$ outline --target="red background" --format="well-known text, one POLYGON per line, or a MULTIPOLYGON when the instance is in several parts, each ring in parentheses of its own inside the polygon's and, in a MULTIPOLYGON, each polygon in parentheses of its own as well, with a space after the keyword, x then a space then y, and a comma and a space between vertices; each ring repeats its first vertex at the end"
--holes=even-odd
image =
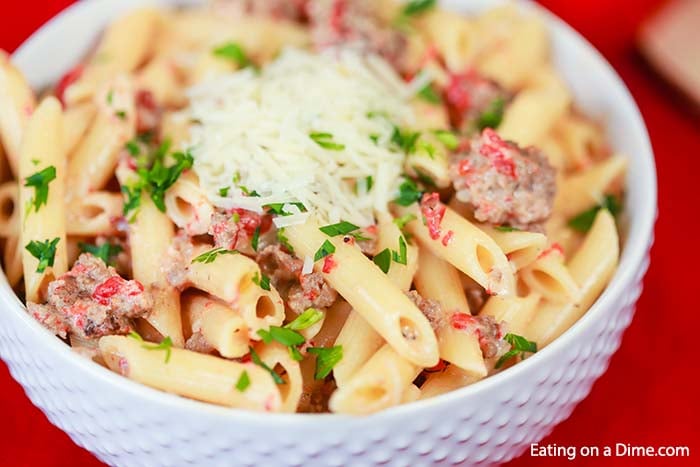
MULTIPOLYGON (((630 88, 641 109, 647 123, 656 155, 659 179, 660 216, 656 230, 656 244, 636 316, 607 372, 595 385, 589 397, 542 443, 555 443, 560 446, 609 445, 619 442, 650 446, 673 445, 690 446, 691 459, 667 459, 663 465, 697 465, 700 425, 697 386, 693 381, 697 374, 695 333, 699 323, 695 269, 700 262, 695 241, 700 224, 698 220, 696 167, 700 160, 700 115, 652 74, 634 52, 634 36, 641 22, 663 4, 663 0, 614 1, 602 0, 574 1, 544 0, 544 4, 588 38, 610 61, 630 88)), ((0 424, 0 450, 4 463, 13 465, 74 466, 101 465, 92 455, 74 445, 66 435, 49 423, 42 413, 27 400, 20 386, 11 379, 4 364, 0 364, 0 413, 6 421, 0 424)), ((3 2, 0 48, 13 51, 32 31, 73 1, 69 0, 24 0, 20 2, 3 2)), ((565 458, 531 458, 527 453, 511 464, 516 466, 568 464, 565 458)), ((649 458, 577 459, 577 464, 602 465, 601 460, 618 465, 637 465, 649 458)))

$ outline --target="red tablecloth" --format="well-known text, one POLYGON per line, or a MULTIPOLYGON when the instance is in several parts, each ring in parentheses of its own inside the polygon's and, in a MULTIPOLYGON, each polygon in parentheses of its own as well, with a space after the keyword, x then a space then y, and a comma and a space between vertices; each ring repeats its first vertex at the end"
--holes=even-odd
MULTIPOLYGON (((671 445, 691 446, 691 459, 667 459, 663 465, 697 465, 700 404, 694 376, 697 372, 694 337, 699 325, 695 266, 700 263, 696 241, 699 229, 696 167, 700 162, 700 118, 651 73, 634 53, 633 37, 639 24, 661 4, 662 0, 617 1, 593 0, 578 2, 563 0, 544 0, 544 4, 587 37, 610 61, 630 88, 646 119, 656 154, 659 178, 660 217, 656 229, 656 245, 652 253, 652 261, 636 316, 606 374, 597 382, 588 398, 544 442, 563 446, 610 445, 618 442, 652 446, 671 445)), ((0 451, 5 465, 80 466, 101 465, 90 454, 74 445, 66 435, 50 424, 40 411, 30 404, 19 385, 12 380, 4 365, 0 365, 0 412, 7 422, 0 424, 0 451)), ((3 2, 0 47, 12 51, 34 30, 72 0, 24 0, 20 2, 3 2)), ((647 458, 579 459, 576 463, 591 465, 637 465, 647 458)), ((535 459, 526 454, 511 464, 518 466, 534 465, 538 462, 554 465, 569 463, 565 458, 535 459)))

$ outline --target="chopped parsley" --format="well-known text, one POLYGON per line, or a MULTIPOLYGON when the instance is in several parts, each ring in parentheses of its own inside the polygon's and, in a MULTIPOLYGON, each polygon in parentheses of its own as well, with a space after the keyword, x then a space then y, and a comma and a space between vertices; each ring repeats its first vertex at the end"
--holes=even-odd
POLYGON ((336 151, 340 151, 345 149, 345 145, 333 141, 333 135, 329 133, 319 132, 314 132, 308 136, 321 147, 325 149, 336 151))
POLYGON ((256 272, 252 279, 253 282, 264 290, 269 291, 271 290, 270 283, 270 278, 264 275, 265 274, 261 275, 257 272, 256 272))
POLYGON ((249 350, 252 362, 257 365, 269 372, 273 379, 276 384, 285 384, 284 381, 279 374, 278 374, 271 368, 262 361, 259 356, 252 347, 249 347, 249 350))
POLYGON ((434 133, 437 139, 451 151, 458 149, 460 143, 457 135, 453 132, 449 130, 435 130, 434 133))
POLYGON ((297 207, 300 211, 305 212, 306 208, 303 203, 299 202, 295 202, 291 203, 274 203, 268 204, 263 206, 263 208, 267 209, 270 214, 274 214, 284 216, 294 215, 290 212, 284 211, 284 205, 290 204, 297 207))
POLYGON ((141 150, 139 143, 135 140, 129 140, 125 145, 125 147, 131 156, 137 156, 140 154, 141 150))
POLYGON ((313 308, 309 308, 298 316, 292 321, 284 326, 286 328, 291 330, 296 331, 304 330, 309 328, 324 318, 324 313, 317 309, 313 308))
POLYGON ((420 132, 415 132, 408 130, 403 130, 395 125, 394 130, 392 135, 391 140, 398 148, 407 154, 411 154, 415 151, 416 147, 416 143, 420 136, 420 132))
POLYGON ((435 7, 436 4, 436 0, 410 0, 404 7, 401 14, 404 16, 412 16, 422 14, 426 12, 435 7))
POLYGON ((114 263, 110 260, 124 250, 121 246, 108 243, 104 243, 99 246, 89 244, 83 242, 79 242, 78 245, 81 251, 92 254, 93 256, 102 260, 107 265, 111 265, 114 263))
POLYGON ((260 194, 255 190, 248 190, 250 189, 245 186, 241 185, 239 185, 239 187, 243 194, 250 197, 260 197, 260 194))
POLYGON ((399 236, 399 252, 393 251, 392 254, 392 258, 394 262, 404 265, 407 265, 407 245, 405 240, 403 236, 399 236))
POLYGON ((391 250, 388 248, 386 248, 380 252, 373 257, 373 261, 385 274, 388 273, 391 264, 392 254, 391 250))
POLYGON ((336 250, 335 246, 329 241, 325 240, 321 246, 316 252, 314 256, 314 262, 316 262, 335 252, 336 250))
POLYGON ((417 219, 417 216, 414 214, 407 214, 398 218, 395 218, 393 222, 398 226, 400 230, 403 230, 408 223, 412 221, 417 219))
POLYGON ((568 226, 573 229, 580 232, 588 232, 592 226, 597 214, 600 209, 607 209, 613 216, 617 216, 621 212, 622 208, 619 200, 614 195, 606 195, 601 203, 579 214, 568 221, 568 226))
POLYGON ((127 116, 127 115, 126 111, 122 110, 119 110, 115 112, 115 115, 122 120, 126 120, 127 116))
POLYGON ((336 364, 342 360, 343 356, 343 350, 341 344, 330 348, 312 347, 308 349, 308 353, 313 354, 317 356, 315 374, 315 379, 320 380, 325 379, 330 373, 336 364))
POLYGON ((360 229, 361 228, 349 222, 345 221, 342 221, 338 223, 325 226, 319 228, 320 231, 327 235, 331 237, 345 235, 360 229))
POLYGON ((240 253, 236 250, 230 250, 220 247, 218 247, 206 252, 205 252, 194 258, 191 262, 192 264, 197 263, 209 264, 214 262, 219 255, 234 255, 240 253))
POLYGON ((520 353, 521 358, 525 358, 525 353, 533 353, 537 352, 537 343, 530 341, 523 337, 515 334, 508 333, 504 336, 504 340, 511 344, 511 349, 499 358, 495 366, 496 369, 500 368, 506 362, 520 353))
POLYGON ((496 128, 500 125, 503 118, 505 104, 505 100, 501 97, 497 97, 491 101, 486 109, 479 116, 476 123, 477 128, 481 131, 486 128, 496 128))
POLYGON ((281 228, 277 230, 277 239, 281 245, 289 251, 289 253, 294 254, 294 248, 289 242, 288 238, 286 237, 285 230, 284 228, 281 228))
POLYGON ((147 350, 161 350, 165 351, 165 363, 169 363, 171 355, 173 343, 171 338, 168 336, 163 339, 159 344, 155 344, 146 342, 139 334, 132 330, 128 335, 128 337, 132 338, 142 343, 141 347, 147 350))
POLYGON ((126 185, 121 187, 121 190, 125 198, 125 201, 123 207, 123 215, 127 218, 128 222, 133 222, 138 212, 140 206, 141 200, 141 189, 136 186, 130 186, 126 185), (131 217, 128 216, 131 212, 131 217))
POLYGON ((408 206, 420 200, 423 194, 418 188, 417 184, 412 180, 406 177, 399 188, 399 196, 393 201, 397 204, 404 206, 408 206))
POLYGON ((235 387, 239 392, 243 392, 249 387, 250 383, 250 379, 248 374, 246 370, 244 370, 239 377, 239 378, 235 386, 235 387))
POLYGON ((33 187, 35 191, 34 196, 30 199, 28 208, 31 210, 31 206, 33 206, 35 212, 38 212, 41 206, 47 204, 49 191, 49 183, 56 179, 56 169, 54 166, 50 166, 42 170, 33 174, 25 179, 24 187, 33 187))
POLYGON ((229 42, 213 48, 213 55, 217 57, 229 60, 235 63, 242 68, 249 66, 251 62, 248 58, 242 46, 234 42, 229 42))
POLYGON ((302 345, 306 340, 301 334, 294 330, 284 327, 270 326, 269 330, 260 329, 256 332, 262 339, 265 344, 269 344, 273 341, 277 342, 287 347, 302 345))
POLYGON ((507 225, 500 225, 494 227, 495 230, 503 232, 512 232, 521 231, 521 229, 507 225))
POLYGON ((365 182, 366 192, 369 192, 373 187, 374 183, 373 176, 370 175, 365 178, 365 182))
POLYGON ((230 188, 228 185, 227 187, 223 187, 218 190, 218 192, 219 196, 223 197, 227 197, 229 192, 230 188))
POLYGON ((437 91, 433 83, 432 82, 427 84, 419 91, 418 90, 417 96, 429 103, 436 104, 442 104, 442 99, 440 95, 437 91))
POLYGON ((259 240, 261 228, 260 226, 257 226, 254 231, 253 234, 251 241, 251 245, 254 251, 258 252, 259 240))
MULTIPOLYGON (((148 192, 155 205, 161 212, 165 212, 164 196, 166 192, 178 179, 184 171, 191 168, 193 164, 193 158, 190 152, 176 152, 171 155, 175 162, 172 166, 165 166, 165 157, 171 144, 166 140, 152 155, 153 161, 150 167, 141 167, 137 169, 138 178, 134 183, 122 187, 122 191, 126 197, 124 208, 124 215, 128 218, 130 212, 134 211, 140 206, 140 197, 142 193, 148 192)), ((136 215, 135 211, 129 220, 133 220, 136 215)))
POLYGON ((56 248, 60 240, 58 237, 51 240, 46 240, 42 242, 31 240, 24 248, 35 258, 39 261, 36 270, 37 273, 43 273, 47 267, 53 267, 55 259, 56 248))

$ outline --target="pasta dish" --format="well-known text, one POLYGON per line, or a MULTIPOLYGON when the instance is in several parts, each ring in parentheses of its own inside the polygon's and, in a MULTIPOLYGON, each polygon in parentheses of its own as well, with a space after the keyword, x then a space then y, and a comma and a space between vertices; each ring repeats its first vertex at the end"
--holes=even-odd
POLYGON ((3 271, 31 316, 82 356, 147 386, 213 404, 258 411, 366 414, 467 386, 529 358, 572 326, 598 298, 617 268, 626 158, 612 153, 599 124, 577 111, 567 86, 550 63, 548 33, 539 20, 506 6, 469 18, 440 9, 434 0, 212 0, 204 7, 167 10, 142 8, 117 19, 106 28, 92 52, 47 90, 33 90, 5 52, 0 58, 0 237, 3 271))

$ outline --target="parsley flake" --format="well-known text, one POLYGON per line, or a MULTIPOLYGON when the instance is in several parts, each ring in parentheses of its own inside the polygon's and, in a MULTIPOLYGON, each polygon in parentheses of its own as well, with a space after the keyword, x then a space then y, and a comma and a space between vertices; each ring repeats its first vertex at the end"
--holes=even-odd
POLYGON ((321 147, 325 149, 336 151, 340 151, 345 149, 345 145, 333 141, 333 135, 329 133, 318 132, 314 132, 308 136, 321 147))
POLYGON ((229 42, 216 47, 212 52, 214 56, 232 61, 242 68, 247 67, 251 63, 240 44, 233 42, 229 42))
POLYGON ((316 362, 315 377, 316 380, 321 380, 326 378, 330 373, 336 364, 342 360, 343 356, 343 350, 341 345, 330 347, 330 348, 314 347, 308 348, 308 353, 313 354, 317 356, 316 362))
POLYGON ((523 337, 515 334, 508 333, 504 336, 504 340, 511 344, 511 349, 502 356, 499 359, 495 365, 496 369, 500 368, 506 362, 520 353, 521 358, 525 358, 525 353, 533 353, 537 352, 537 343, 530 341, 523 337))
POLYGON ((331 254, 335 252, 336 250, 335 246, 329 241, 325 240, 321 246, 316 252, 314 256, 314 262, 316 262, 331 254))
POLYGON ((415 151, 416 147, 416 143, 420 136, 420 132, 415 132, 408 130, 403 130, 396 126, 394 126, 394 130, 392 135, 391 140, 398 148, 407 154, 411 154, 415 151))
POLYGON ((407 265, 407 245, 405 240, 403 236, 399 236, 399 252, 392 251, 392 258, 394 262, 404 265, 407 265))
POLYGON ((118 245, 108 243, 104 243, 99 246, 89 244, 83 242, 79 242, 78 245, 81 251, 92 254, 93 256, 102 260, 107 265, 113 265, 112 258, 124 250, 122 247, 118 245))
POLYGON ((409 16, 418 15, 426 12, 435 7, 436 3, 436 0, 410 0, 404 7, 402 11, 402 16, 409 16))
POLYGON ((252 347, 249 347, 250 356, 253 363, 259 366, 269 372, 273 379, 276 384, 285 384, 284 380, 271 368, 262 361, 257 353, 252 347))
POLYGON ((289 243, 289 239, 287 237, 285 233, 285 228, 281 228, 277 230, 277 239, 282 246, 286 249, 287 249, 289 253, 294 254, 294 250, 293 246, 289 243))
POLYGON ((458 149, 460 143, 458 136, 454 132, 447 130, 435 130, 434 133, 437 139, 446 147, 452 151, 458 149))
POLYGON ((423 193, 419 190, 417 184, 412 180, 408 178, 405 178, 403 183, 399 186, 399 196, 393 201, 397 204, 404 206, 408 206, 418 201, 422 198, 423 193))
POLYGON ((304 330, 309 328, 324 318, 324 313, 317 309, 313 308, 309 308, 298 316, 292 321, 284 326, 285 328, 290 329, 296 331, 304 330))
POLYGON ((304 344, 306 340, 301 334, 294 330, 284 327, 270 326, 269 330, 260 329, 256 332, 262 339, 264 343, 268 344, 274 341, 288 347, 304 344))
POLYGON ((192 264, 197 263, 209 264, 214 262, 219 255, 234 255, 240 253, 236 250, 230 250, 220 247, 218 247, 206 252, 205 252, 194 258, 191 262, 192 264))
POLYGON ((361 228, 349 222, 343 221, 335 224, 331 224, 326 226, 320 227, 319 230, 325 234, 331 237, 345 235, 360 229, 361 228))
POLYGON ((261 228, 260 226, 257 226, 254 231, 253 234, 251 241, 251 245, 254 251, 258 251, 259 240, 261 228))
POLYGON ((521 231, 521 229, 507 225, 500 225, 494 227, 495 230, 503 232, 514 232, 521 231))
POLYGON ((56 179, 56 169, 54 166, 50 166, 26 178, 24 186, 27 187, 33 187, 35 191, 34 195, 29 202, 34 207, 34 211, 38 212, 41 206, 47 204, 49 191, 49 186, 50 182, 56 179))
POLYGON ((486 128, 496 128, 500 125, 503 118, 505 104, 505 100, 501 97, 497 97, 491 101, 486 109, 479 116, 476 123, 477 128, 481 131, 486 128))
POLYGON ((388 248, 386 248, 373 257, 373 261, 385 274, 389 272, 392 256, 392 251, 388 248))
POLYGON ((223 197, 227 197, 229 192, 230 188, 228 185, 227 187, 223 187, 218 190, 218 192, 219 196, 223 197))
POLYGON ((235 387, 239 392, 243 392, 249 387, 250 383, 250 379, 248 374, 246 370, 244 370, 239 377, 239 378, 235 386, 235 387))
POLYGON ((584 233, 589 231, 595 220, 597 214, 600 209, 607 209, 613 216, 617 216, 621 212, 622 208, 618 199, 612 195, 606 195, 601 204, 595 206, 579 214, 568 221, 568 226, 573 229, 584 233))
POLYGON ((426 84, 422 89, 418 91, 417 96, 429 103, 434 104, 442 104, 442 99, 440 95, 437 91, 433 83, 432 82, 426 84))
POLYGON ((393 222, 398 226, 400 230, 403 230, 408 223, 412 221, 417 219, 417 216, 414 214, 407 214, 405 215, 394 219, 393 222))
POLYGON ((173 343, 171 337, 167 336, 158 344, 154 344, 146 343, 142 344, 142 348, 149 350, 161 350, 165 351, 165 363, 169 363, 171 355, 171 351, 173 343))
POLYGON ((36 271, 38 273, 43 273, 47 267, 53 267, 55 259, 56 248, 60 240, 58 237, 51 240, 46 240, 42 242, 31 240, 24 248, 35 258, 39 261, 36 271))
POLYGON ((270 283, 270 278, 264 275, 265 274, 261 275, 257 272, 256 272, 252 279, 253 282, 264 290, 269 291, 271 290, 270 283))

